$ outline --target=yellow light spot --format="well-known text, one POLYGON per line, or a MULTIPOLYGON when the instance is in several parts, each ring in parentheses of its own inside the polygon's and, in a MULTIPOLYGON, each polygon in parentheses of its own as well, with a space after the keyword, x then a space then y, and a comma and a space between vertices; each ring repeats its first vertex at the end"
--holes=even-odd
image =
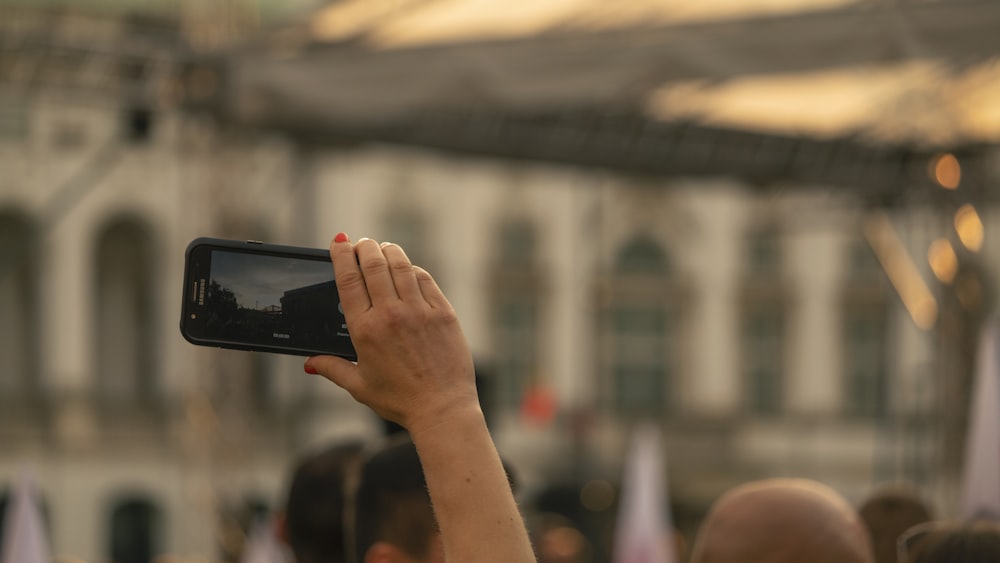
POLYGON ((950 284, 954 279, 958 269, 958 258, 950 242, 944 239, 938 239, 932 243, 928 251, 928 261, 933 272, 939 281, 946 284, 950 284))
POLYGON ((957 189, 960 183, 961 177, 961 166, 957 159, 953 154, 945 153, 934 158, 931 163, 930 175, 940 186, 946 189, 953 190, 957 189))
POLYGON ((956 213, 954 221, 956 231, 963 245, 972 252, 978 252, 982 247, 984 239, 984 229, 983 224, 974 207, 970 204, 965 204, 956 213))
POLYGON ((864 224, 864 233, 893 287, 899 296, 916 326, 925 330, 932 328, 936 322, 938 313, 937 303, 903 244, 900 240, 888 216, 884 213, 876 213, 864 224))

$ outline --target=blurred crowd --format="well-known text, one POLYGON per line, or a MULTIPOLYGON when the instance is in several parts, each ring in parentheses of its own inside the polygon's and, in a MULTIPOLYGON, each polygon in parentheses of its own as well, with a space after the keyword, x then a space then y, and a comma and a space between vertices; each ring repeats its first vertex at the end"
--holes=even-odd
MULTIPOLYGON (((1000 523, 984 517, 961 521, 939 519, 929 501, 913 486, 895 483, 878 486, 857 506, 831 487, 812 479, 770 478, 738 485, 719 497, 701 523, 694 538, 685 538, 679 530, 663 530, 659 538, 667 545, 650 547, 645 559, 615 559, 615 563, 682 563, 782 563, 786 562, 845 563, 982 563, 1000 561, 1000 523)), ((294 470, 284 506, 274 521, 276 535, 298 563, 399 561, 432 563, 446 560, 419 459, 412 442, 401 433, 376 447, 359 441, 341 441, 301 458, 294 470)), ((593 563, 598 560, 590 542, 570 518, 552 513, 535 516, 527 522, 539 563, 593 563)), ((242 559, 248 563, 266 563, 247 550, 242 559)), ((506 467, 512 487, 517 491, 516 470, 506 467)))
MULTIPOLYGON (((518 474, 500 455, 489 432, 476 387, 472 356, 455 313, 430 273, 412 264, 400 246, 364 238, 355 243, 340 232, 330 245, 338 293, 357 353, 357 362, 334 356, 313 356, 304 361, 304 372, 330 380, 398 429, 379 443, 358 439, 340 441, 300 459, 294 465, 283 506, 262 523, 242 548, 241 563, 390 563, 443 563, 447 561, 503 563, 597 563, 602 557, 589 548, 591 541, 569 519, 543 513, 529 519, 517 504, 518 474)), ((624 471, 613 558, 614 563, 983 563, 1000 561, 1000 523, 983 512, 963 521, 940 520, 918 490, 901 486, 878 488, 857 507, 832 486, 811 479, 782 477, 745 482, 725 491, 709 508, 692 538, 685 538, 664 509, 668 503, 656 433, 652 442, 637 439, 624 471)), ((28 495, 19 494, 8 504, 3 523, 0 563, 50 563, 41 512, 28 495)))

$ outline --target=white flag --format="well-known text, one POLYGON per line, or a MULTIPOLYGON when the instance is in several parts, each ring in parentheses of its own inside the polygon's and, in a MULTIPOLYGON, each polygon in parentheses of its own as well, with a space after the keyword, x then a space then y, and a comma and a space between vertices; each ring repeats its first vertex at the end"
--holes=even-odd
POLYGON ((25 471, 15 485, 4 515, 3 544, 0 548, 0 563, 51 563, 44 523, 42 517, 37 494, 33 482, 25 471))
POLYGON ((240 558, 240 563, 283 563, 287 560, 284 546, 277 537, 275 531, 275 522, 271 519, 263 519, 255 525, 247 539, 240 558))
POLYGON ((637 428, 632 438, 623 474, 621 498, 615 532, 614 553, 614 563, 676 563, 678 559, 675 550, 673 523, 667 506, 669 506, 664 477, 665 472, 658 429, 650 425, 637 428))
POLYGON ((960 510, 963 517, 987 517, 1000 520, 1000 356, 999 337, 997 320, 991 318, 984 325, 980 339, 971 398, 971 407, 965 457, 964 478, 960 510))

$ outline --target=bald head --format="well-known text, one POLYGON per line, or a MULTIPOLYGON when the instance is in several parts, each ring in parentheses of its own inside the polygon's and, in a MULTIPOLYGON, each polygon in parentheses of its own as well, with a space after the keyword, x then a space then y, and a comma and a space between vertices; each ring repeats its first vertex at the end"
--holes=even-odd
POLYGON ((722 496, 712 507, 696 538, 691 563, 869 563, 873 562, 867 533, 852 506, 834 490, 818 482, 801 479, 771 479, 750 483, 734 488, 722 496))

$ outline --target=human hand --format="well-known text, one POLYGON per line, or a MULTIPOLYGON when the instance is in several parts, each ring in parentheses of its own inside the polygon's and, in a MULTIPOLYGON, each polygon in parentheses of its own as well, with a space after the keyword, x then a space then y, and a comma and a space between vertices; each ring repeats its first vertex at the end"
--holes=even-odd
POLYGON ((361 239, 354 245, 341 232, 330 245, 340 300, 357 354, 357 364, 335 356, 316 356, 306 360, 305 371, 322 374, 383 417, 398 423, 408 430, 420 457, 439 528, 445 560, 467 563, 533 563, 535 559, 527 532, 481 410, 477 396, 471 355, 454 310, 429 273, 411 264, 400 246, 361 239))
POLYGON ((413 265, 400 246, 364 238, 353 245, 342 232, 331 242, 330 249, 340 299, 357 356, 357 363, 333 356, 314 356, 305 361, 305 372, 319 374, 348 391, 355 399, 371 408, 382 417, 400 424, 411 432, 434 426, 449 414, 463 415, 480 408, 475 386, 474 369, 470 351, 454 310, 430 274, 421 268, 413 265))

